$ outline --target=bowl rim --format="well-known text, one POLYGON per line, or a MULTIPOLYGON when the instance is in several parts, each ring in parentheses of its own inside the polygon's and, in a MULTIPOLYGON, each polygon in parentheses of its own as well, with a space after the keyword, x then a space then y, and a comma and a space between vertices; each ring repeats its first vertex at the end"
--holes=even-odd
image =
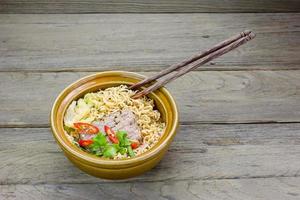
POLYGON ((74 150, 74 149, 65 143, 58 132, 58 131, 54 125, 55 117, 55 110, 59 105, 59 101, 66 92, 75 85, 82 81, 101 76, 109 75, 113 75, 117 76, 121 74, 125 74, 125 76, 142 79, 147 77, 138 73, 126 71, 102 71, 104 72, 99 72, 88 75, 76 80, 63 89, 56 98, 52 106, 50 114, 50 121, 52 133, 57 142, 64 150, 70 153, 78 159, 83 160, 94 165, 109 166, 113 165, 118 166, 128 165, 142 162, 150 159, 154 159, 156 154, 163 150, 168 144, 171 139, 175 136, 178 125, 179 118, 178 115, 178 108, 176 104, 175 100, 169 91, 165 87, 161 87, 159 90, 164 93, 167 98, 169 99, 169 103, 170 107, 174 110, 174 120, 168 135, 162 142, 159 146, 154 147, 138 156, 132 158, 124 159, 117 159, 115 160, 105 159, 98 157, 90 156, 74 150))

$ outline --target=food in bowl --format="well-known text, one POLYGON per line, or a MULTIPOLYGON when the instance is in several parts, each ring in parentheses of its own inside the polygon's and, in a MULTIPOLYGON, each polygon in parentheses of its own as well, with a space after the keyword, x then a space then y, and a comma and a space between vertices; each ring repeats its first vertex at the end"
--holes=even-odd
POLYGON ((89 174, 97 177, 109 179, 121 179, 128 178, 139 175, 149 170, 159 163, 159 161, 163 158, 176 134, 178 126, 178 111, 174 99, 167 89, 162 87, 151 93, 147 96, 153 100, 155 105, 154 109, 159 111, 161 122, 163 122, 165 127, 159 141, 148 150, 129 159, 109 159, 96 156, 79 148, 71 142, 64 129, 64 119, 67 110, 73 101, 77 101, 87 93, 96 92, 102 89, 113 87, 117 87, 121 85, 132 85, 146 78, 138 73, 119 71, 107 71, 105 72, 101 72, 84 77, 67 86, 58 96, 55 101, 52 108, 50 118, 52 132, 55 139, 61 148, 65 155, 76 167, 89 174))
POLYGON ((72 101, 68 107, 64 116, 64 127, 65 133, 71 142, 83 151, 90 153, 103 158, 114 159, 121 159, 134 157, 147 151, 153 147, 160 139, 165 129, 165 123, 162 121, 160 112, 156 109, 152 99, 145 96, 143 98, 135 99, 131 98, 136 92, 130 89, 125 85, 119 85, 121 86, 111 87, 95 92, 91 92, 86 94, 77 100, 72 101))

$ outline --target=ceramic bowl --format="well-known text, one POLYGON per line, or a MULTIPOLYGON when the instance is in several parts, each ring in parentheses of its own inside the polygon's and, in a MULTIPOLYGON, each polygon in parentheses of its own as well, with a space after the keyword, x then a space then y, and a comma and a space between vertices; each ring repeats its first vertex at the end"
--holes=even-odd
POLYGON ((178 126, 178 114, 177 107, 173 98, 166 88, 161 88, 150 94, 148 96, 154 100, 156 107, 160 112, 163 120, 166 124, 166 129, 158 143, 148 151, 138 156, 132 158, 116 160, 111 160, 97 157, 83 151, 69 141, 63 129, 63 118, 67 108, 72 101, 84 96, 86 93, 98 91, 98 90, 122 84, 130 85, 144 79, 145 77, 136 73, 121 71, 108 71, 98 73, 81 78, 64 89, 57 97, 52 108, 50 119, 51 123, 51 128, 55 139, 68 159, 77 167, 88 174, 98 177, 109 179, 123 179, 139 175, 151 169, 162 159, 174 137, 178 126))

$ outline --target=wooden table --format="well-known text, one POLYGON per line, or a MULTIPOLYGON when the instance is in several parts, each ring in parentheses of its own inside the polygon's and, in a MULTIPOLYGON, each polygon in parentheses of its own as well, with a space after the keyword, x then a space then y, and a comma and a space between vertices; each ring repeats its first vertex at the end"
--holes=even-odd
POLYGON ((297 0, 278 1, 240 0, 226 1, 206 0, 132 1, 134 0, 70 1, 50 3, 44 0, 26 2, 8 0, 0 3, 0 98, 0 199, 169 199, 241 199, 245 200, 260 199, 300 199, 300 13, 300 6, 297 0), (204 66, 172 83, 167 86, 177 100, 180 113, 180 129, 168 153, 158 166, 146 174, 129 180, 111 181, 91 177, 74 167, 65 157, 53 138, 49 128, 49 113, 54 99, 64 87, 83 76, 104 70, 126 70, 150 75, 244 29, 251 29, 258 35, 255 39, 244 46, 204 66))

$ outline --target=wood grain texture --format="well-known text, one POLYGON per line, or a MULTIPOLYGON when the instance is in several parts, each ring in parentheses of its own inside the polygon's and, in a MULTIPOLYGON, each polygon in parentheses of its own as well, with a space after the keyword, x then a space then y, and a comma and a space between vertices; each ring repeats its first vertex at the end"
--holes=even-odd
MULTIPOLYGON (((130 179, 117 182, 132 182, 132 183, 185 180, 241 179, 254 178, 283 177, 298 177, 300 169, 300 160, 298 159, 300 155, 300 124, 278 124, 242 125, 239 124, 235 125, 184 125, 180 127, 180 130, 165 157, 157 167, 143 175, 130 179)), ((113 181, 95 178, 88 175, 73 166, 66 158, 54 140, 49 128, 1 128, 1 137, 5 136, 5 140, 0 140, 0 154, 1 158, 0 169, 0 185, 17 184, 64 184, 113 183, 113 181)))
MULTIPOLYGON (((299 122, 300 118, 300 95, 299 91, 300 85, 300 70, 288 70, 286 71, 252 71, 247 72, 243 71, 231 72, 192 72, 169 84, 167 86, 177 101, 180 115, 180 121, 183 123, 190 123, 194 122, 203 123, 231 123, 276 122, 299 122)), ((0 109, 0 125, 5 127, 20 126, 48 126, 50 109, 56 97, 67 85, 89 73, 74 73, 70 72, 50 73, 30 73, 4 72, 0 74, 0 100, 1 104, 0 109)), ((146 75, 150 75, 154 73, 142 73, 146 75)))
POLYGON ((149 200, 167 200, 165 199, 180 200, 184 199, 189 200, 249 200, 275 200, 279 199, 290 200, 299 200, 300 192, 299 186, 300 182, 300 177, 290 177, 288 178, 273 178, 251 179, 216 180, 192 180, 154 182, 150 183, 146 182, 138 183, 133 182, 125 183, 111 183, 107 184, 103 183, 93 184, 60 184, 22 185, 0 185, 0 198, 5 200, 26 199, 36 200, 45 199, 55 200, 59 199, 82 200, 103 199, 117 200, 128 200, 126 199, 138 200, 142 199, 149 200))
POLYGON ((170 13, 211 12, 289 12, 300 12, 300 6, 298 0, 285 0, 287 1, 274 0, 270 1, 266 0, 233 0, 229 1, 207 0, 154 0, 150 1, 142 0, 89 0, 82 1, 70 0, 59 1, 33 0, 29 1, 19 0, 2 0, 0 3, 0 13, 42 13, 40 14, 49 13, 124 13, 149 13, 147 12, 156 13, 170 13))
POLYGON ((119 14, 111 15, 107 14, 73 15, 0 15, 0 71, 23 71, 27 70, 50 71, 96 71, 112 69, 134 71, 157 71, 178 62, 227 38, 246 29, 251 29, 258 35, 255 39, 244 46, 200 68, 199 70, 249 70, 258 69, 262 70, 299 69, 300 59, 299 55, 300 49, 300 13, 285 14, 145 14, 141 15, 131 14, 119 14))
POLYGON ((300 170, 300 160, 298 159, 300 155, 300 124, 255 124, 243 125, 239 124, 233 125, 182 125, 165 157, 158 166, 145 174, 131 179, 119 181, 111 181, 95 178, 88 175, 73 166, 63 154, 54 140, 49 128, 0 128, 0 135, 6 139, 0 141, 0 185, 25 184, 77 184, 100 183, 131 182, 131 183, 150 182, 163 182, 168 181, 172 183, 179 180, 190 180, 241 179, 279 177, 298 177, 300 170))
MULTIPOLYGON (((300 69, 300 37, 300 13, 268 14, 204 14, 123 14, 21 15, 0 15, 0 125, 0 139, 0 199, 171 199, 226 199, 230 200, 241 199, 245 200, 262 199, 299 199, 300 195, 300 130, 300 69), (177 100, 180 113, 181 127, 165 158, 154 169, 143 175, 129 180, 111 181, 94 178, 75 168, 65 157, 54 140, 49 129, 49 112, 56 96, 67 85, 90 72, 115 69, 141 72, 146 75, 150 75, 222 40, 245 29, 251 29, 258 35, 254 41, 200 69, 167 86, 177 100), (217 125, 204 123, 222 123, 217 125)), ((158 12, 300 12, 300 4, 295 0, 281 1, 235 0, 230 2, 197 0, 181 1, 177 0, 144 2, 136 1, 70 1, 17 1, 5 0, 0 2, 0 13, 37 13, 158 12)))

